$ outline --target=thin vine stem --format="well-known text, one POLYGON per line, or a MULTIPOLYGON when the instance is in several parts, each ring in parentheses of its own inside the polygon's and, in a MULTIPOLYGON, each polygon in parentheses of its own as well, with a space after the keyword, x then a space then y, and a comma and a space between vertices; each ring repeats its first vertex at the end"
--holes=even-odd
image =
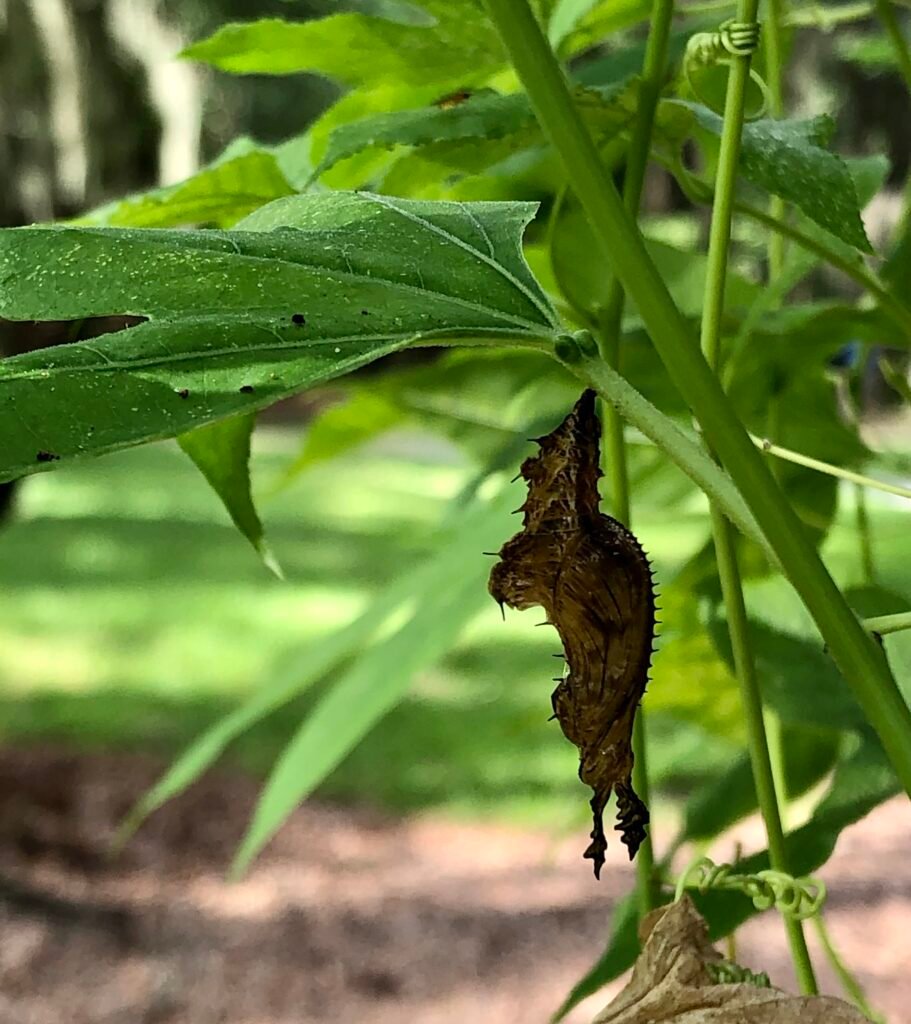
MULTIPOLYGON (((896 684, 882 650, 862 627, 823 564, 794 510, 782 495, 731 404, 694 342, 689 326, 671 296, 609 176, 605 174, 598 151, 576 107, 566 79, 527 0, 486 0, 489 13, 545 134, 561 161, 563 170, 587 216, 606 259, 643 316, 647 330, 670 377, 697 418, 705 435, 751 508, 785 572, 818 625, 831 654, 883 745, 905 790, 911 794, 911 712, 896 684)), ((583 356, 572 369, 581 376, 593 376, 592 365, 603 361, 583 356)))
POLYGON ((854 3, 843 3, 829 7, 818 4, 797 7, 787 15, 786 25, 796 27, 816 28, 824 32, 830 32, 839 25, 868 18, 875 6, 868 0, 859 0, 854 3))
MULTIPOLYGON (((774 119, 784 115, 784 37, 783 16, 784 0, 766 0, 765 47, 765 58, 766 82, 769 94, 769 112, 774 119)), ((784 268, 785 254, 785 236, 773 232, 767 241, 769 283, 776 281, 784 268)), ((783 199, 773 195, 769 203, 769 214, 778 221, 786 218, 786 207, 783 199)))
POLYGON ((884 1017, 872 1008, 859 981, 842 958, 832 940, 822 913, 812 919, 819 943, 838 978, 846 995, 857 1008, 875 1024, 886 1024, 884 1017))
POLYGON ((863 625, 869 632, 882 636, 901 631, 911 629, 911 611, 863 619, 863 625))
POLYGON ((897 17, 891 0, 875 0, 875 9, 890 39, 900 71, 907 88, 911 92, 911 50, 897 17))
MULTIPOLYGON (((875 9, 890 39, 899 69, 907 89, 911 92, 911 48, 899 22, 891 0, 874 0, 875 9)), ((905 181, 903 212, 899 224, 903 224, 911 214, 911 173, 905 181)))
POLYGON ((852 482, 859 487, 873 489, 905 498, 911 499, 911 489, 900 485, 892 484, 802 454, 775 444, 767 439, 750 435, 755 445, 762 451, 779 459, 814 470, 827 475, 852 482))
MULTIPOLYGON (((746 723, 750 759, 758 801, 768 838, 770 862, 774 870, 788 874, 788 861, 780 810, 780 795, 777 789, 752 647, 735 542, 734 527, 713 503, 711 513, 717 564, 734 662, 746 723)), ((711 221, 700 342, 709 366, 717 372, 721 359, 722 321, 737 174, 743 124, 746 87, 749 80, 750 54, 735 56, 730 62, 711 221)), ((804 994, 816 994, 818 989, 801 922, 794 918, 784 917, 784 924, 799 986, 804 994)), ((737 12, 738 22, 754 23, 758 14, 758 0, 740 0, 737 12)))
MULTIPOLYGON (((763 708, 763 716, 778 812, 783 832, 788 829, 789 809, 789 791, 785 758, 784 727, 780 717, 773 708, 766 703, 763 708)), ((767 422, 768 432, 774 436, 780 434, 781 424, 782 403, 780 396, 775 394, 770 401, 767 422)), ((782 481, 779 464, 773 464, 771 468, 776 481, 781 485, 782 481)), ((769 254, 770 275, 772 271, 771 248, 769 254)), ((777 276, 770 281, 778 281, 777 276)))

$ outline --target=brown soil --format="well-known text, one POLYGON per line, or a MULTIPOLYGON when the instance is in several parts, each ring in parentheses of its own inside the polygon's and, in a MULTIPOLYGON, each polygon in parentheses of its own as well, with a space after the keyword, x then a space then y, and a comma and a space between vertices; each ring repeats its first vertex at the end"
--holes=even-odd
MULTIPOLYGON (((256 786, 247 779, 215 774, 155 816, 117 861, 105 854, 117 822, 161 767, 140 757, 71 755, 48 750, 5 753, 0 767, 0 1023, 13 1024, 320 1024, 344 1020, 375 1024, 434 1024, 482 1020, 487 1024, 545 1021, 603 945, 612 902, 632 883, 614 843, 601 883, 595 883, 580 856, 584 835, 557 842, 545 834, 427 818, 401 820, 369 812, 310 804, 298 812, 243 882, 229 885, 223 874, 254 802, 256 786)), ((893 801, 845 833, 824 875, 831 889, 828 921, 844 955, 858 970, 873 1002, 895 1022, 911 1020, 911 861, 906 858, 910 820, 906 802, 893 801)), ((738 958, 790 988, 781 922, 767 914, 742 931, 738 958)), ((587 1021, 606 1000, 602 992, 571 1018, 587 1021)), ((830 975, 823 973, 826 990, 838 991, 830 975)))

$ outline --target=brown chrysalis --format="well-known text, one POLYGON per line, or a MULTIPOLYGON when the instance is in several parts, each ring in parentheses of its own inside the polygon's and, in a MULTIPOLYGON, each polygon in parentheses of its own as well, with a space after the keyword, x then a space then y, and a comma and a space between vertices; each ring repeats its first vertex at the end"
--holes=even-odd
POLYGON ((619 522, 599 511, 600 423, 595 411, 595 392, 586 390, 565 420, 551 433, 535 440, 541 451, 523 462, 519 475, 528 483, 528 498, 519 511, 524 512, 523 529, 503 546, 489 580, 489 592, 502 605, 522 609, 537 605, 545 609, 548 621, 556 627, 564 648, 566 671, 552 695, 553 710, 566 737, 580 750, 580 779, 594 790, 592 842, 583 856, 594 861, 595 877, 599 877, 607 845, 602 822, 603 809, 613 789, 618 794, 618 830, 632 860, 645 836, 649 812, 632 788, 633 755, 631 745, 634 716, 646 686, 655 626, 655 604, 650 565, 635 536, 619 522))

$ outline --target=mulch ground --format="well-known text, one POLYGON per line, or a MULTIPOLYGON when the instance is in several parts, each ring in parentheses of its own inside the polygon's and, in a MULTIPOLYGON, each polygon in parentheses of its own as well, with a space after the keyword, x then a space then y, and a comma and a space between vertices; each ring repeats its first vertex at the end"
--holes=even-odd
MULTIPOLYGON (((630 886, 633 876, 614 845, 600 885, 580 857, 584 835, 557 841, 545 834, 488 825, 469 825, 428 817, 401 819, 371 812, 311 803, 297 812, 243 882, 227 883, 224 874, 255 800, 255 783, 230 773, 213 774, 154 816, 117 860, 107 854, 117 823, 162 766, 144 757, 70 753, 49 749, 0 754, 0 1023, 5 1024, 325 1024, 355 1020, 362 1024, 437 1024, 470 1021, 498 1024, 543 1023, 602 947, 613 902, 630 886)), ((911 1021, 911 814, 905 801, 895 800, 846 832, 824 874, 831 893, 827 920, 842 952, 891 1022, 911 1021)), ((781 987, 791 987, 781 924, 772 914, 747 925, 739 937, 738 956, 748 966, 765 969, 781 987)), ((602 992, 571 1018, 587 1021, 607 998, 602 992)), ((822 972, 825 989, 839 991, 830 972, 822 972)))

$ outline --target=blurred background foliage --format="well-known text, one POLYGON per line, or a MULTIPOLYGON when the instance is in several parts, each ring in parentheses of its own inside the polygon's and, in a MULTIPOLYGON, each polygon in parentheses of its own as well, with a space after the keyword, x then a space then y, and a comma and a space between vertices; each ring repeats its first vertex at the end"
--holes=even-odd
MULTIPOLYGON (((577 387, 554 363, 537 355, 415 352, 398 354, 333 385, 281 404, 262 416, 254 441, 254 490, 286 582, 269 577, 232 527, 226 513, 174 444, 147 447, 25 480, 0 539, 0 734, 8 744, 50 738, 79 746, 146 748, 169 756, 266 688, 290 685, 284 705, 266 706, 230 749, 230 757, 258 775, 267 773, 310 712, 367 737, 324 755, 323 795, 403 809, 430 807, 583 829, 587 811, 572 749, 548 720, 553 638, 534 628, 535 615, 509 615, 505 624, 484 600, 482 550, 506 539, 515 521, 499 513, 468 536, 457 531, 460 512, 529 452, 527 439, 553 427, 576 397, 577 387), (418 609, 396 596, 383 620, 314 669, 314 660, 404 573, 441 558, 415 592, 418 609), (360 726, 341 721, 330 703, 365 649, 374 651, 372 706, 360 726), (451 629, 427 641, 412 678, 395 656, 395 629, 417 619, 422 603, 451 629), (457 588, 479 577, 464 601, 457 588)), ((222 0, 164 3, 134 0, 2 0, 0 171, 11 186, 0 196, 3 224, 72 217, 136 191, 181 182, 232 145, 242 154, 277 145, 291 185, 301 186, 312 170, 301 134, 342 88, 312 75, 227 75, 172 56, 232 18, 325 13, 338 5, 222 0)), ((633 430, 630 439, 635 529, 658 569, 664 624, 647 703, 652 772, 666 813, 685 823, 688 839, 708 838, 756 805, 745 766, 743 725, 720 616, 706 504, 689 480, 633 430)), ((870 309, 853 309, 856 288, 812 261, 796 268, 793 308, 750 322, 746 311, 762 307, 762 237, 753 224, 738 221, 729 310, 735 343, 730 366, 732 397, 749 428, 807 455, 903 480, 909 475, 908 425, 876 365, 894 339, 870 309)), ((909 168, 909 99, 869 18, 844 33, 801 32, 790 63, 788 108, 798 117, 837 111, 836 150, 857 158, 886 154, 888 161, 852 162, 873 243, 888 253, 909 168)), ((825 778, 865 728, 800 604, 746 541, 743 562, 768 697, 789 730, 791 796, 825 778)), ((813 470, 781 464, 780 479, 862 615, 905 609, 911 599, 906 506, 875 491, 858 508, 869 523, 870 551, 859 540, 857 491, 813 470)), ((539 200, 552 212, 559 183, 552 160, 522 122, 518 154, 500 137, 488 149, 352 147, 322 178, 347 188, 376 181, 393 194, 539 200)), ((668 175, 656 171, 647 181, 643 228, 670 288, 690 318, 698 316, 704 276, 705 211, 694 210, 668 175)), ((541 216, 527 233, 527 259, 572 321, 604 282, 589 270, 593 248, 584 220, 566 203, 550 237, 541 216)), ((625 373, 664 413, 687 416, 630 308, 625 323, 625 373)), ((642 49, 635 17, 613 47, 590 55, 580 79, 614 83, 642 49)), ((885 642, 900 682, 911 687, 911 633, 885 642)), ((7 327, 0 334, 8 352, 65 338, 7 327)), ((248 210, 234 209, 211 220, 227 226, 248 210)), ((605 119, 623 117, 621 89, 605 119)), ((894 790, 888 778, 870 799, 879 802, 894 790)), ((155 203, 129 216, 157 216, 155 203)))
MULTIPOLYGON (((380 585, 433 549, 436 525, 490 472, 522 461, 525 435, 549 428, 573 397, 573 387, 548 361, 526 356, 478 357, 409 353, 393 357, 342 385, 274 409, 259 433, 255 465, 266 521, 290 583, 268 580, 228 528, 214 498, 170 447, 135 452, 26 483, 13 523, 4 532, 6 733, 12 739, 52 732, 78 742, 147 743, 171 751, 274 673, 277 664, 351 617, 380 585), (361 447, 386 429, 390 439, 361 447)), ((231 19, 329 14, 339 5, 228 0, 157 3, 152 0, 3 0, 0 170, 11 185, 0 198, 5 225, 72 216, 130 192, 184 180, 241 135, 269 145, 301 133, 339 94, 339 87, 316 75, 226 75, 172 56, 231 19)), ((385 723, 334 775, 326 790, 409 805, 435 800, 481 806, 489 799, 544 810, 574 786, 571 753, 536 711, 546 690, 541 657, 554 643, 529 631, 522 616, 502 627, 485 613, 385 723), (378 757, 388 766, 383 774, 364 770, 378 757)), ((686 596, 694 585, 716 598, 704 506, 687 480, 646 445, 632 450, 637 527, 665 580, 682 571, 679 595, 671 582, 664 601, 676 610, 654 672, 660 683, 649 698, 659 778, 707 776, 742 738, 734 690, 727 668, 686 596)), ((866 223, 872 237, 886 238, 909 162, 909 101, 871 18, 843 34, 801 33, 790 67, 789 106, 798 114, 838 109, 836 147, 857 155, 888 154, 888 172, 866 223)), ((851 334, 828 331, 806 339, 816 357, 796 363, 792 333, 783 335, 779 369, 767 343, 742 347, 733 391, 757 433, 768 425, 769 393, 786 409, 777 442, 846 464, 865 456, 852 427, 838 426, 837 390, 820 373, 820 361, 843 349, 851 334)), ((646 230, 671 288, 690 316, 698 312, 705 260, 688 252, 703 224, 663 174, 648 180, 646 230)), ((830 548, 843 581, 861 582, 848 507, 830 530, 837 492, 833 479, 792 466, 782 467, 792 498, 830 548)), ((559 221, 553 259, 566 265, 577 305, 589 305, 601 281, 586 279, 591 240, 583 219, 570 207, 559 221)), ((554 173, 533 149, 534 161, 480 181, 480 191, 552 202, 554 173)), ((238 742, 239 759, 262 772, 299 719, 300 709, 272 717, 238 742)), ((668 412, 684 412, 648 345, 629 344, 626 373, 668 412)), ((887 502, 872 501, 880 582, 907 590, 911 582, 890 555, 898 514, 887 502)), ((635 27, 580 74, 595 80, 637 60, 635 27)), ((807 299, 846 287, 818 268, 800 286, 807 299)), ((748 306, 758 294, 748 269, 730 285, 730 304, 748 306)), ((875 413, 884 393, 872 368, 855 399, 875 413)), ((532 230, 529 258, 545 283, 550 272, 544 237, 532 230)), ((857 378, 844 374, 844 389, 857 391, 857 378)), ((746 232, 741 263, 755 245, 746 232)))

